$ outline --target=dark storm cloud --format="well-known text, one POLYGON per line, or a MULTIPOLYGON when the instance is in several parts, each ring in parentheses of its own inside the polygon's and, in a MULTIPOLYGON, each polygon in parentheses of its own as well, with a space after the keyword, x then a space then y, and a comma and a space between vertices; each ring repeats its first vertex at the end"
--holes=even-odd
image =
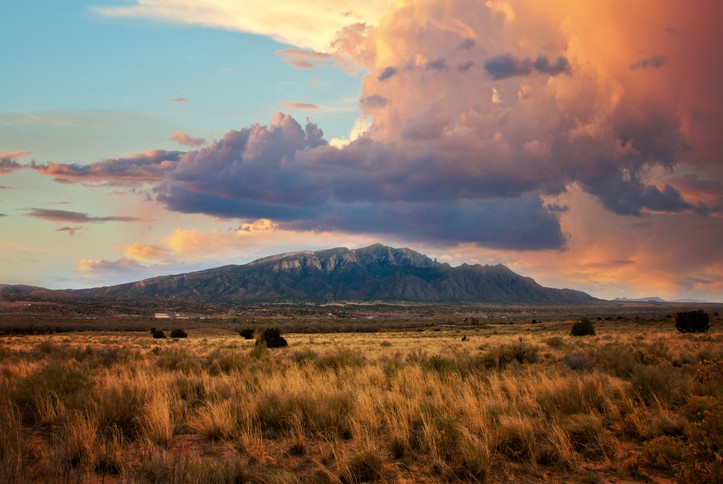
MULTIPOLYGON (((452 138, 442 130, 449 122, 432 111, 414 124, 408 123, 403 136, 396 141, 380 141, 363 135, 342 148, 330 147, 318 126, 308 121, 303 127, 290 116, 279 113, 269 125, 256 124, 230 132, 203 148, 176 155, 172 163, 159 154, 154 164, 104 162, 75 170, 107 181, 143 178, 136 172, 150 170, 154 178, 156 199, 172 211, 247 219, 268 218, 289 229, 386 234, 418 240, 473 243, 489 247, 519 249, 562 248, 566 242, 558 217, 567 208, 543 203, 540 193, 559 195, 569 183, 578 182, 614 213, 639 215, 646 211, 678 212, 684 210, 701 211, 701 207, 688 203, 672 185, 659 189, 640 181, 650 159, 669 164, 684 147, 684 141, 664 133, 677 121, 652 114, 636 123, 622 123, 628 113, 621 112, 616 134, 628 151, 611 164, 609 145, 588 137, 569 138, 563 131, 545 143, 518 143, 519 149, 512 149, 509 141, 486 141, 481 149, 479 138, 467 136, 452 138)), ((34 209, 31 216, 73 224, 120 220, 116 217, 92 217, 83 213, 34 209)), ((368 105, 383 107, 389 102, 385 97, 371 95, 365 99, 368 105)))
POLYGON ((470 177, 469 172, 450 170, 443 158, 404 153, 395 145, 360 139, 341 149, 328 146, 317 126, 309 123, 303 128, 289 116, 280 115, 268 126, 254 126, 229 133, 208 147, 184 156, 178 166, 157 189, 158 200, 172 210, 187 213, 204 213, 223 217, 270 218, 278 222, 282 228, 305 230, 341 230, 350 232, 388 234, 432 240, 466 241, 488 246, 527 249, 560 247, 565 243, 556 214, 545 207, 537 195, 522 194, 521 182, 511 175, 488 181, 470 177), (507 198, 478 199, 480 194, 489 197, 493 193, 518 194, 507 198))

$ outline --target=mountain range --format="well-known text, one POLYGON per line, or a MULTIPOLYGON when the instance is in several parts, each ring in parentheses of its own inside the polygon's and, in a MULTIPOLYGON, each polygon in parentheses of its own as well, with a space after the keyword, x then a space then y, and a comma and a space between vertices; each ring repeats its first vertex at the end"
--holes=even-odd
POLYGON ((260 259, 244 265, 231 265, 189 273, 157 277, 136 282, 111 286, 77 290, 50 290, 28 286, 0 286, 0 296, 13 299, 23 298, 75 302, 106 302, 141 304, 203 304, 207 303, 226 304, 267 301, 407 301, 430 302, 479 302, 513 304, 573 305, 590 303, 598 300, 585 293, 569 289, 556 289, 543 287, 530 278, 519 275, 503 265, 463 265, 453 267, 406 248, 394 248, 376 244, 358 249, 337 248, 317 251, 291 252, 260 259))

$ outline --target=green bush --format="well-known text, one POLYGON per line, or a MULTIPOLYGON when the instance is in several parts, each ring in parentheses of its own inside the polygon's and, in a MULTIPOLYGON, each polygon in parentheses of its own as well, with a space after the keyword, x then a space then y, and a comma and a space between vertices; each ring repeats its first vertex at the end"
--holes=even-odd
POLYGON ((165 333, 161 330, 154 328, 152 328, 151 331, 152 337, 155 339, 164 339, 166 338, 165 333))
POLYGON ((709 321, 709 315, 701 309, 696 311, 688 311, 676 313, 676 320, 675 325, 677 330, 682 333, 703 333, 707 332, 710 326, 709 321))
POLYGON ((257 345, 265 344, 267 348, 277 348, 284 347, 288 346, 286 339, 282 337, 280 331, 276 328, 267 328, 257 337, 256 344, 257 345))
POLYGON ((180 329, 175 329, 171 331, 170 336, 172 338, 187 338, 187 334, 184 330, 180 329))
POLYGON ((581 320, 573 324, 570 335, 575 336, 595 336, 595 331, 593 323, 586 317, 583 317, 581 320))

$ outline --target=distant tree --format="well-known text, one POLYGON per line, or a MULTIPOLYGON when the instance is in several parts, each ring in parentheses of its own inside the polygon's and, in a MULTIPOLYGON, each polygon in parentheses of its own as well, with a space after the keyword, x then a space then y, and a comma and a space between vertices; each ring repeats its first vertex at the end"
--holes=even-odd
POLYGON ((277 348, 284 347, 288 346, 286 339, 282 337, 280 331, 276 328, 268 328, 258 335, 255 345, 260 345, 265 343, 267 348, 277 348))
POLYGON ((681 312, 676 313, 676 319, 675 326, 678 331, 684 333, 703 333, 707 332, 710 326, 709 321, 709 315, 701 309, 702 310, 681 312))
POLYGON ((573 324, 571 331, 571 336, 582 336, 595 335, 595 331, 593 323, 587 317, 583 317, 581 320, 573 324))
POLYGON ((175 329, 171 331, 170 336, 172 338, 186 338, 187 334, 184 330, 180 329, 175 329))

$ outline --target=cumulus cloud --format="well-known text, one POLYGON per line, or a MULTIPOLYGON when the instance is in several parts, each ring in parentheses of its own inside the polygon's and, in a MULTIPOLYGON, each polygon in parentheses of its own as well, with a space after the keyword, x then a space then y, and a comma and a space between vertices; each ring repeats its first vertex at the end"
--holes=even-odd
POLYGON ((133 222, 142 221, 143 219, 135 217, 123 216, 113 216, 99 217, 91 216, 86 213, 62 210, 37 208, 33 208, 26 214, 28 216, 54 222, 77 223, 89 223, 112 222, 133 222))
POLYGON ((175 141, 182 145, 192 147, 198 147, 203 145, 207 142, 204 138, 196 137, 192 137, 183 131, 180 130, 171 136, 171 140, 175 141))
MULTIPOLYGON (((658 213, 710 213, 706 199, 691 200, 673 181, 660 183, 650 177, 655 170, 673 171, 682 166, 715 179, 723 152, 720 140, 723 106, 717 95, 723 69, 711 46, 720 45, 720 28, 681 5, 641 1, 626 7, 630 25, 614 21, 616 4, 605 2, 560 2, 550 6, 527 0, 511 5, 503 1, 433 0, 401 3, 374 25, 345 25, 334 41, 334 56, 365 67, 360 98, 361 119, 371 121, 364 134, 349 143, 330 146, 316 124, 301 125, 289 116, 279 115, 268 125, 257 124, 230 132, 205 148, 181 154, 154 178, 158 200, 172 210, 229 217, 272 219, 287 230, 339 230, 521 249, 564 248, 567 239, 559 220, 563 213, 544 199, 564 195, 573 186, 580 187, 613 214, 640 216, 658 213), (644 76, 631 74, 630 52, 654 52, 670 61, 666 70, 652 69, 644 76), (681 31, 696 31, 700 35, 671 37, 663 30, 670 25, 681 31), (713 62, 697 62, 696 52, 713 62), (660 14, 652 22, 648 13, 653 9, 660 14)), ((645 57, 638 68, 653 67, 661 61, 645 57)), ((294 45, 322 51, 320 47, 299 42, 294 45)))
POLYGON ((110 159, 85 165, 71 164, 50 163, 43 165, 33 164, 31 167, 43 175, 52 176, 56 181, 74 183, 78 182, 95 183, 109 183, 113 185, 134 185, 161 181, 166 173, 174 168, 183 153, 176 151, 150 150, 145 152, 121 158, 110 159))

